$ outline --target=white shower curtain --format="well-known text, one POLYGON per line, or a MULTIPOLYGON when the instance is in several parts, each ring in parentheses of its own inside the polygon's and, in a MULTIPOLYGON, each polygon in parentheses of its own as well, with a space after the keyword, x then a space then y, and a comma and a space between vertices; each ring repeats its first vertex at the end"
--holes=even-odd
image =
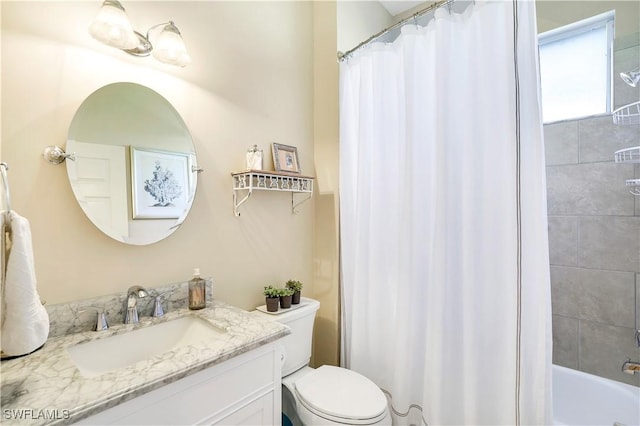
POLYGON ((551 420, 551 317, 544 164, 534 3, 530 1, 477 2, 459 14, 440 7, 424 29, 408 24, 393 44, 372 44, 341 63, 340 77, 341 163, 340 176, 343 322, 342 364, 373 379, 390 397, 395 424, 436 424, 477 425, 549 424, 551 420))

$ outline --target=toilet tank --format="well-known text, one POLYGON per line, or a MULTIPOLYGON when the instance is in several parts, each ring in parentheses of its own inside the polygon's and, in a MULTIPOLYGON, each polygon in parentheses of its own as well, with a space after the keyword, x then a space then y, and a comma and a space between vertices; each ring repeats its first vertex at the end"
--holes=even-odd
POLYGON ((284 347, 285 357, 282 369, 282 378, 308 365, 311 355, 313 328, 316 313, 320 305, 318 301, 302 297, 299 305, 294 305, 289 309, 281 309, 276 313, 267 313, 257 310, 252 312, 267 319, 277 321, 288 326, 291 330, 291 333, 280 340, 284 347))

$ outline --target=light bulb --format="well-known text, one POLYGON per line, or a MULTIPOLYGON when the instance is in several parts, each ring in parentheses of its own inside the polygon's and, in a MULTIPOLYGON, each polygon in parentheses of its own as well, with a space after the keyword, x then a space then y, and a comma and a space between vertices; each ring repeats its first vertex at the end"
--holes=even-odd
POLYGON ((134 32, 123 7, 117 0, 105 0, 96 17, 89 27, 90 34, 96 39, 107 45, 123 49, 134 49, 139 43, 138 39, 134 32))
POLYGON ((183 67, 187 65, 192 61, 187 51, 183 40, 179 31, 173 22, 169 22, 163 29, 154 43, 152 54, 156 59, 162 62, 183 67))

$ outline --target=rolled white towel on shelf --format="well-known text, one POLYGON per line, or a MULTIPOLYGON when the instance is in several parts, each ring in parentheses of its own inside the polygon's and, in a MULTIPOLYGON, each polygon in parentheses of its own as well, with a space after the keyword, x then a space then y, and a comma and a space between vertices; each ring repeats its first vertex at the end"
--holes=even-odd
POLYGON ((47 311, 42 304, 38 295, 30 228, 28 220, 11 211, 10 215, 11 235, 11 246, 7 261, 6 275, 2 311, 1 340, 1 349, 4 356, 16 356, 28 354, 39 348, 46 342, 49 331, 49 319, 47 311))

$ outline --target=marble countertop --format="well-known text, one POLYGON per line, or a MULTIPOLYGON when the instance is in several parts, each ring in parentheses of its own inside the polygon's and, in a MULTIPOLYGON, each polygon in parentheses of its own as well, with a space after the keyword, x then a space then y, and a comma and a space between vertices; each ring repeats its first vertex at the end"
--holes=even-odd
POLYGON ((205 310, 191 311, 185 308, 170 312, 160 318, 141 317, 139 324, 131 325, 119 324, 111 326, 109 330, 98 332, 82 332, 59 337, 50 338, 40 350, 27 356, 10 360, 3 360, 0 365, 1 401, 0 423, 21 425, 70 424, 194 373, 200 371, 289 334, 288 327, 218 301, 212 301, 205 310), (87 378, 82 376, 69 357, 65 348, 69 346, 180 318, 192 314, 227 332, 223 338, 183 347, 136 363, 128 367, 111 371, 97 377, 87 378))

